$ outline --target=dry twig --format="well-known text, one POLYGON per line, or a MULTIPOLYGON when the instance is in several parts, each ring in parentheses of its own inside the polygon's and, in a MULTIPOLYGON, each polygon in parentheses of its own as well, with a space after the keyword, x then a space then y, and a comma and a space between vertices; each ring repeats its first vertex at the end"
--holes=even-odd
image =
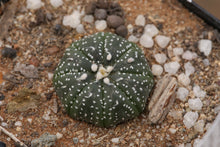
POLYGON ((15 135, 14 135, 1 126, 0 127, 0 131, 4 133, 10 137, 11 139, 20 144, 20 146, 27 147, 25 144, 15 137, 15 135))
POLYGON ((5 9, 3 14, 0 20, 0 40, 5 39, 3 38, 7 37, 9 27, 11 24, 16 11, 17 5, 18 0, 13 0, 10 5, 8 5, 5 9))

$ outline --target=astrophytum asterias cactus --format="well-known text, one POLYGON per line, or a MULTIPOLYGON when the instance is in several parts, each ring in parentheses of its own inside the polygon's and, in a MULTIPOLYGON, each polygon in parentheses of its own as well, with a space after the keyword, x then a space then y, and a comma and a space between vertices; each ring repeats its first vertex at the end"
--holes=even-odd
POLYGON ((146 100, 154 84, 153 77, 142 50, 136 45, 114 34, 101 32, 84 38, 75 42, 67 49, 56 70, 55 71, 53 80, 57 95, 59 96, 69 116, 75 119, 85 121, 103 127, 109 127, 128 120, 137 116, 144 110, 146 104, 146 100))

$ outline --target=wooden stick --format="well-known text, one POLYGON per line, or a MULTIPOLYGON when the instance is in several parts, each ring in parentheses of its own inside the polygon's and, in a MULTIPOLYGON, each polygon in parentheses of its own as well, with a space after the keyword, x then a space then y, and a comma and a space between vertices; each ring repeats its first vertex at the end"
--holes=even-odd
POLYGON ((15 135, 14 135, 1 126, 0 127, 0 131, 1 131, 7 135, 13 140, 18 143, 23 147, 27 147, 25 144, 15 137, 15 135))

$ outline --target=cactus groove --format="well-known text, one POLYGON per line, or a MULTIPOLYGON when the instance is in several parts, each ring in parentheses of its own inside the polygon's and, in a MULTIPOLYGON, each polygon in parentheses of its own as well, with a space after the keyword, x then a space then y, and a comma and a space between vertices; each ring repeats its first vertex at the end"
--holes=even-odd
POLYGON ((75 119, 84 121, 102 127, 110 127, 133 118, 139 115, 144 110, 148 96, 154 84, 153 77, 146 59, 141 49, 136 45, 112 33, 108 33, 100 32, 75 42, 68 48, 66 50, 54 74, 53 81, 56 92, 63 104, 69 116, 75 119))

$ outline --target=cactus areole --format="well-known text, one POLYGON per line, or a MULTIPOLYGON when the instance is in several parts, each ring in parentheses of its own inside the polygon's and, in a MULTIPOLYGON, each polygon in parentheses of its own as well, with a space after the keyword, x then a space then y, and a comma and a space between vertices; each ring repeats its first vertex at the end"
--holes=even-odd
POLYGON ((69 116, 75 119, 84 121, 102 127, 110 127, 133 118, 139 115, 144 110, 148 96, 154 84, 153 77, 146 59, 141 49, 136 45, 114 34, 101 32, 84 38, 75 42, 68 48, 66 50, 54 74, 53 81, 55 88, 57 94, 61 100, 69 116))

